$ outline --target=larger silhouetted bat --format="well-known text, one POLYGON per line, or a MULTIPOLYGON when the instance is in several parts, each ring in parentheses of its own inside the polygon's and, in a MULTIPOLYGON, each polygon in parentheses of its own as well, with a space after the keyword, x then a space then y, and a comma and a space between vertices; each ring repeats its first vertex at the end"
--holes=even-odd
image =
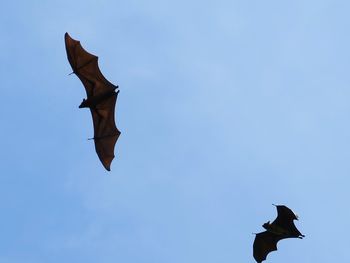
POLYGON ((95 148, 98 156, 104 167, 109 171, 111 163, 114 157, 114 150, 115 144, 119 137, 120 133, 115 124, 115 107, 117 98, 119 91, 115 92, 118 87, 109 82, 103 75, 100 70, 98 64, 98 57, 89 53, 85 50, 84 50, 79 41, 72 39, 66 32, 65 37, 65 43, 68 60, 74 72, 82 82, 86 90, 87 98, 83 100, 79 107, 80 108, 89 108, 92 115, 94 130, 94 136, 95 148))
POLYGON ((298 220, 298 217, 294 214, 292 210, 287 207, 283 205, 276 205, 278 216, 270 225, 270 221, 262 225, 267 231, 256 234, 253 246, 253 255, 256 261, 260 263, 265 260, 268 254, 272 251, 277 250, 277 242, 283 239, 290 238, 298 238, 302 239, 304 236, 299 231, 294 224, 293 220, 298 220))

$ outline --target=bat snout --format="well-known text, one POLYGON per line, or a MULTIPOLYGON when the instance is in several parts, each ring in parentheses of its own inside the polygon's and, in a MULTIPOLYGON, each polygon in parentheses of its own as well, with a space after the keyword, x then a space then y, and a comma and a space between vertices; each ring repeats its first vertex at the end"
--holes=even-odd
POLYGON ((87 101, 88 100, 84 99, 83 100, 79 106, 79 108, 86 108, 90 106, 87 105, 87 101))

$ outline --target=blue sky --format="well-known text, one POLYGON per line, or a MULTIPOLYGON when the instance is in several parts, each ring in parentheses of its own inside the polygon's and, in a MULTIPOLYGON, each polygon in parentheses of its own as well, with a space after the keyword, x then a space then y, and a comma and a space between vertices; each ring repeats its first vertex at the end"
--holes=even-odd
POLYGON ((261 224, 276 217, 272 203, 287 205, 299 215, 298 229, 307 237, 303 240, 286 240, 279 243, 279 251, 270 254, 267 262, 349 262, 348 243, 350 213, 348 207, 350 161, 350 104, 349 1, 206 1, 91 1, 21 1, 3 2, 0 13, 2 94, 1 98, 0 201, 1 216, 0 263, 77 262, 178 263, 209 262, 255 262, 252 256, 253 233, 263 231, 261 224), (77 108, 86 94, 79 80, 73 75, 66 57, 63 38, 65 32, 78 39, 88 51, 99 56, 99 64, 106 78, 120 87, 116 115, 118 127, 122 133, 116 147, 116 156, 110 173, 106 172, 97 158, 92 141, 92 125, 89 110, 77 108))

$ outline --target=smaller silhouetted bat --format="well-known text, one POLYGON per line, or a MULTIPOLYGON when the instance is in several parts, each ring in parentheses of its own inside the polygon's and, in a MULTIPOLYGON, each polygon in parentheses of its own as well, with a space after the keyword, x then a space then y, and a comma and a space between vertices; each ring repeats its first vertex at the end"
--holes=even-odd
POLYGON ((94 136, 95 148, 98 156, 104 167, 109 171, 111 163, 114 157, 114 150, 115 144, 119 137, 120 133, 115 124, 115 108, 117 97, 119 90, 115 92, 118 87, 109 82, 103 75, 100 70, 98 64, 98 57, 89 53, 85 50, 84 50, 79 41, 72 39, 66 32, 65 37, 65 43, 68 60, 74 72, 83 83, 87 94, 87 99, 83 99, 82 103, 80 104, 79 108, 89 108, 92 115, 94 130, 94 136))
POLYGON ((298 238, 302 239, 304 236, 299 231, 294 224, 293 220, 298 220, 298 217, 294 214, 292 210, 287 207, 283 205, 276 205, 278 216, 270 225, 270 221, 262 225, 267 231, 256 234, 253 246, 253 255, 256 261, 260 263, 265 260, 268 254, 272 251, 276 251, 278 241, 288 238, 298 238))

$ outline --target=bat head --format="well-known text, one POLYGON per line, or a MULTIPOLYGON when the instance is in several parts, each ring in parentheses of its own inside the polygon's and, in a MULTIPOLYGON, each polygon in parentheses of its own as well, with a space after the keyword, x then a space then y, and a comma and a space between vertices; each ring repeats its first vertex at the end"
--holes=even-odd
POLYGON ((86 104, 86 99, 83 99, 83 100, 79 106, 79 108, 84 108, 88 107, 87 102, 86 104))
POLYGON ((267 230, 269 230, 271 228, 270 225, 270 221, 269 221, 265 223, 261 226, 267 230))

